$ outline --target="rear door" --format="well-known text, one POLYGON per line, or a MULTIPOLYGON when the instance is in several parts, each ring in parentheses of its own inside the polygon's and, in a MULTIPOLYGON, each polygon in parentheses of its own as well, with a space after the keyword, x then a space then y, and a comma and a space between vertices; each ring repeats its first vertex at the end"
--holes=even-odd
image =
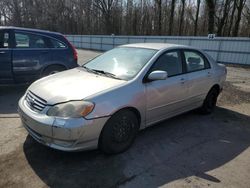
POLYGON ((15 31, 14 36, 15 43, 15 47, 13 50, 13 72, 16 82, 26 82, 31 81, 36 79, 41 76, 40 75, 42 70, 45 65, 46 64, 51 61, 51 54, 49 48, 49 43, 47 37, 40 34, 28 32, 20 31, 15 31))
POLYGON ((206 58, 203 54, 196 50, 183 50, 183 54, 186 67, 186 70, 188 78, 188 83, 187 81, 188 88, 188 92, 190 105, 196 106, 196 107, 201 105, 207 94, 209 90, 212 86, 212 79, 213 73, 211 70, 210 64, 206 58))
POLYGON ((10 32, 7 30, 0 30, 0 83, 3 84, 7 84, 11 81, 13 80, 12 71, 12 50, 10 47, 10 32))

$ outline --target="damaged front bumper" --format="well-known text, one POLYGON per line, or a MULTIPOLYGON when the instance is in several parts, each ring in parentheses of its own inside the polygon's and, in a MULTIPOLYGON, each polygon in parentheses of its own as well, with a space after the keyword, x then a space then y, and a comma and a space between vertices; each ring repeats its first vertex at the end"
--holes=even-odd
POLYGON ((81 150, 94 149, 98 147, 98 140, 102 129, 109 117, 105 117, 88 120, 83 118, 63 118, 47 116, 47 115, 43 113, 39 113, 34 111, 29 108, 23 96, 19 101, 18 111, 22 121, 23 125, 31 136, 38 142, 55 149, 66 151, 77 151, 81 150))

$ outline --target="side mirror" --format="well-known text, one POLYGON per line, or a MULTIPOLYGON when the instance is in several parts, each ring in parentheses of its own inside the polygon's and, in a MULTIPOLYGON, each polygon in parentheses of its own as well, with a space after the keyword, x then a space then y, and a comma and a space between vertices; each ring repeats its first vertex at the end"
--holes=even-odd
POLYGON ((148 75, 147 79, 150 81, 163 80, 165 80, 168 76, 168 75, 166 71, 163 71, 157 70, 152 72, 148 75))

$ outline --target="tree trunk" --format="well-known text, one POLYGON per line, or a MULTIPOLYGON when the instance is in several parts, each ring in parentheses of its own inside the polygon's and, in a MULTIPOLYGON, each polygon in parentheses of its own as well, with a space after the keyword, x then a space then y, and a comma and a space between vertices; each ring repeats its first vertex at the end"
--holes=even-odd
POLYGON ((214 0, 206 0, 206 4, 208 8, 208 34, 210 34, 214 33, 214 22, 215 8, 215 4, 214 0))
POLYGON ((162 25, 161 27, 162 23, 161 22, 162 8, 161 9, 162 0, 156 0, 157 8, 156 15, 158 15, 157 22, 158 20, 158 30, 157 34, 160 35, 161 35, 161 32, 162 28, 161 30, 162 25))
POLYGON ((235 26, 233 32, 233 36, 236 37, 238 36, 239 27, 241 19, 241 16, 244 5, 246 1, 247 0, 239 0, 239 7, 237 4, 237 17, 235 22, 235 26))
POLYGON ((217 35, 220 36, 222 35, 222 31, 225 24, 225 21, 228 15, 230 4, 229 6, 230 0, 226 0, 225 3, 223 11, 223 15, 221 19, 220 18, 217 32, 217 35))
POLYGON ((228 31, 228 34, 226 35, 230 36, 233 23, 234 19, 234 16, 237 4, 237 0, 234 0, 234 2, 232 11, 231 15, 230 20, 228 31))
POLYGON ((18 0, 14 0, 13 3, 13 7, 14 11, 13 9, 13 15, 15 19, 14 20, 14 25, 17 26, 22 26, 21 14, 19 6, 19 1, 18 0))
POLYGON ((194 36, 198 35, 197 34, 197 28, 199 15, 200 5, 200 0, 197 0, 197 7, 195 19, 194 30, 194 36))
POLYGON ((171 3, 171 8, 169 22, 168 35, 172 35, 173 27, 174 13, 176 0, 172 0, 171 3))
POLYGON ((133 25, 132 30, 133 28, 133 35, 137 35, 138 27, 138 23, 137 22, 138 20, 137 15, 138 17, 137 13, 138 13, 136 9, 134 11, 134 16, 133 25))
POLYGON ((178 35, 181 36, 182 34, 183 26, 184 16, 185 4, 185 0, 181 0, 181 3, 182 5, 180 18, 179 29, 178 35))
POLYGON ((133 32, 132 29, 131 22, 133 18, 132 12, 133 10, 133 1, 131 0, 127 0, 127 4, 126 19, 126 26, 125 31, 127 35, 131 34, 133 32))

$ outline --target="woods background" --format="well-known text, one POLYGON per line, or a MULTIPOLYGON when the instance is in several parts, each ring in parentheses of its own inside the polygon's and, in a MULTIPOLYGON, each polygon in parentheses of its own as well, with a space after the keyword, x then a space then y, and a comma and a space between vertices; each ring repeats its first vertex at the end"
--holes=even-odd
POLYGON ((36 28, 56 31, 67 34, 88 34, 92 35, 96 34, 135 35, 153 35, 198 36, 205 36, 209 33, 214 33, 218 36, 239 36, 250 37, 250 0, 154 0, 0 0, 0 25, 7 25, 36 28))

